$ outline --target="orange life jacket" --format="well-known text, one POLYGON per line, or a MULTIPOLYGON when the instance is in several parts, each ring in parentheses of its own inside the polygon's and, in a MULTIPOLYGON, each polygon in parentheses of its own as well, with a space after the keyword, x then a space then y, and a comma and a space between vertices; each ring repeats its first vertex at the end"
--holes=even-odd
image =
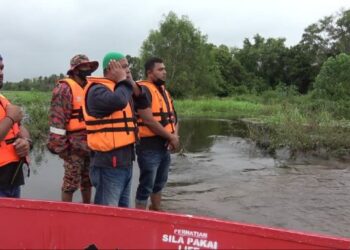
MULTIPOLYGON (((20 159, 15 150, 13 143, 16 139, 20 130, 18 125, 16 122, 8 132, 4 139, 0 142, 0 167, 2 167, 12 162, 16 162, 20 161, 20 159)), ((2 121, 6 116, 6 106, 11 103, 5 98, 5 97, 0 94, 0 121, 2 121)))
MULTIPOLYGON (((137 83, 148 88, 151 94, 152 98, 152 102, 151 106, 152 112, 154 119, 160 123, 168 132, 173 133, 175 132, 175 122, 176 118, 175 115, 175 111, 172 98, 167 90, 162 86, 164 93, 164 97, 157 86, 152 83, 148 81, 141 81, 137 83)), ((156 134, 144 124, 141 118, 139 118, 137 123, 139 127, 139 137, 149 137, 156 136, 156 134)))
POLYGON ((130 103, 122 110, 115 111, 109 116, 101 118, 97 118, 90 115, 86 107, 87 103, 87 93, 94 84, 102 84, 113 92, 118 85, 104 77, 87 77, 87 84, 84 90, 84 97, 83 112, 86 125, 87 135, 87 141, 89 148, 95 151, 99 151, 106 152, 135 143, 137 136, 137 132, 136 121, 132 107, 130 103))
POLYGON ((58 83, 67 83, 69 86, 71 90, 72 94, 72 111, 70 119, 67 125, 66 126, 66 130, 70 132, 85 130, 86 126, 84 120, 82 108, 84 101, 84 88, 80 86, 77 82, 70 78, 66 78, 58 81, 60 82, 58 83))

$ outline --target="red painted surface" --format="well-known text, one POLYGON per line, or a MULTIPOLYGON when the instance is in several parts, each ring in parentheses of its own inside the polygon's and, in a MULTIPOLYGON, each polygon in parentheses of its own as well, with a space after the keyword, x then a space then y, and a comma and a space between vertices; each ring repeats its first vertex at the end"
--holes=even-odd
POLYGON ((0 248, 7 249, 21 248, 40 249, 83 249, 93 244, 99 249, 125 249, 129 248, 140 249, 264 249, 350 249, 350 239, 310 234, 232 222, 200 217, 167 213, 162 213, 110 207, 69 203, 15 199, 0 199, 0 220, 1 224, 0 241, 0 248))

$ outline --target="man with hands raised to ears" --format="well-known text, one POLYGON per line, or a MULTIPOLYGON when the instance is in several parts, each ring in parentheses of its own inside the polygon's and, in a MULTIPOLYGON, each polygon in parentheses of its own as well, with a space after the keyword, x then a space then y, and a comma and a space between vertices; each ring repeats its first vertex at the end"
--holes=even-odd
POLYGON ((85 89, 85 100, 83 109, 87 130, 87 138, 88 146, 92 151, 91 155, 90 176, 93 185, 96 189, 94 203, 98 204, 125 207, 129 207, 130 194, 132 175, 132 166, 135 158, 134 145, 138 138, 135 114, 133 100, 142 99, 141 89, 133 80, 130 71, 128 62, 123 54, 116 52, 111 52, 106 54, 103 60, 103 77, 87 77, 88 84, 85 89))

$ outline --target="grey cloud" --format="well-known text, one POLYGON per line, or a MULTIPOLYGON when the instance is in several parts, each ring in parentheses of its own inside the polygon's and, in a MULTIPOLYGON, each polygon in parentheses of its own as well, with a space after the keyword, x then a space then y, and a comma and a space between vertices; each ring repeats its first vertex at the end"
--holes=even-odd
POLYGON ((112 50, 120 51, 126 54, 138 55, 142 43, 147 37, 151 29, 157 29, 164 14, 173 11, 179 15, 186 15, 202 33, 208 35, 208 41, 218 45, 223 44, 240 47, 244 38, 250 38, 258 33, 265 37, 285 37, 288 45, 293 45, 299 41, 305 27, 326 15, 332 14, 342 7, 349 8, 350 4, 347 0, 246 0, 149 0, 145 1, 137 0, 124 1, 114 0, 4 0, 0 2, 0 51, 6 64, 5 81, 17 81, 21 79, 66 72, 71 56, 80 53, 85 53, 92 59, 100 61, 105 53, 112 50))

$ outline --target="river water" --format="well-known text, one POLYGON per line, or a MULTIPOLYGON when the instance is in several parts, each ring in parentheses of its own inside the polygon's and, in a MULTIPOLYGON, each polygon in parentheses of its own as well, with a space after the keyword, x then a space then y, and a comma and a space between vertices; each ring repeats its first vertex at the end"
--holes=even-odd
MULTIPOLYGON (((206 216, 235 221, 319 233, 350 237, 350 168, 349 164, 332 160, 316 159, 310 157, 294 160, 288 160, 288 154, 283 151, 274 156, 257 147, 254 142, 247 139, 247 130, 241 122, 226 120, 186 119, 181 121, 180 137, 183 149, 180 153, 172 155, 172 161, 168 184, 164 191, 163 208, 172 212, 206 216)), ((31 176, 22 190, 22 197, 27 198, 51 200, 60 200, 60 190, 63 174, 62 161, 56 156, 46 151, 40 154, 34 152, 32 156, 33 160, 31 176)), ((132 195, 132 206, 138 180, 139 172, 135 162, 132 195)), ((73 199, 78 203, 81 199, 78 192, 73 199)))

